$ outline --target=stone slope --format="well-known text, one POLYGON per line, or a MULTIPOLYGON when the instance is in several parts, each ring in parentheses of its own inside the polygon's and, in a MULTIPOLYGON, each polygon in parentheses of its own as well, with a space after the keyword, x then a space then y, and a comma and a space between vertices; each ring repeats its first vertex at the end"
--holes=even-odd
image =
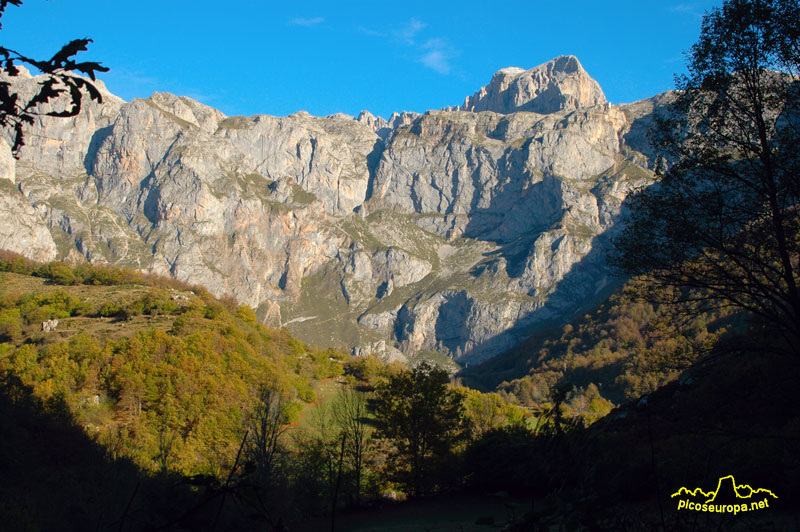
MULTIPOLYGON (((286 325, 304 341, 399 359, 437 350, 462 362, 482 360, 512 346, 538 327, 565 321, 611 288, 602 253, 627 193, 651 178, 643 133, 656 103, 620 107, 608 105, 598 86, 573 57, 563 57, 528 71, 502 71, 460 110, 394 114, 388 121, 363 111, 357 119, 342 114, 316 118, 301 111, 287 117, 230 117, 190 99, 163 93, 125 103, 109 94, 104 105, 89 104, 83 114, 69 120, 43 118, 34 128, 15 168, 1 153, 0 170, 6 178, 0 203, 0 244, 40 260, 56 257, 126 265, 205 285, 216 295, 229 294, 257 309, 260 317, 273 325, 286 325)), ((16 83, 36 83, 29 77, 16 83)))

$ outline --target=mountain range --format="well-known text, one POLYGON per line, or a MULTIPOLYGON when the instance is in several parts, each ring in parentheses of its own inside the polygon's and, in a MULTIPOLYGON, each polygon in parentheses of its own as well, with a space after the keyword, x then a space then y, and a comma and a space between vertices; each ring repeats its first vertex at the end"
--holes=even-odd
MULTIPOLYGON (((492 357, 546 326, 565 323, 609 294, 621 282, 610 273, 604 257, 629 193, 653 181, 654 153, 647 140, 655 111, 669 99, 669 92, 632 104, 613 105, 574 56, 563 56, 531 69, 505 68, 460 105, 423 113, 395 113, 387 120, 364 111, 357 117, 339 114, 319 118, 300 111, 284 118, 264 115, 230 117, 192 99, 161 92, 125 103, 98 83, 105 101, 87 103, 80 115, 68 119, 40 117, 28 133, 18 161, 11 156, 8 137, 0 145, 0 246, 35 260, 85 260, 131 267, 202 285, 217 296, 230 295, 256 309, 258 318, 270 326, 284 326, 305 342, 398 360, 439 354, 466 365, 492 357)), ((19 93, 33 94, 38 80, 25 72, 12 80, 19 93)))

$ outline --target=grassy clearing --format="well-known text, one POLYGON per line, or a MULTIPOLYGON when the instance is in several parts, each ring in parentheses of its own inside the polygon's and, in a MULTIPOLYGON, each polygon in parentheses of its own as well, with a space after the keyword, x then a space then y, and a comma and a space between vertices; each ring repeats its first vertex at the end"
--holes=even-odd
POLYGON ((336 396, 338 392, 344 388, 343 383, 336 379, 326 379, 313 382, 313 386, 316 396, 316 401, 311 404, 304 404, 295 427, 296 430, 313 430, 314 426, 314 413, 315 409, 322 405, 328 404, 336 396))
MULTIPOLYGON (((111 302, 121 307, 140 299, 152 289, 148 286, 138 285, 97 286, 85 285, 58 285, 40 277, 32 277, 3 271, 0 275, 0 297, 17 298, 24 294, 47 295, 57 292, 65 292, 86 302, 93 309, 97 309, 107 302, 111 302)), ((56 330, 47 334, 48 342, 67 340, 80 332, 85 332, 97 337, 112 340, 135 335, 137 332, 151 328, 167 331, 171 328, 176 317, 172 315, 134 315, 125 320, 114 317, 88 316, 73 316, 59 319, 59 324, 56 330)), ((35 339, 43 335, 40 323, 33 323, 24 327, 22 332, 26 338, 35 339)))

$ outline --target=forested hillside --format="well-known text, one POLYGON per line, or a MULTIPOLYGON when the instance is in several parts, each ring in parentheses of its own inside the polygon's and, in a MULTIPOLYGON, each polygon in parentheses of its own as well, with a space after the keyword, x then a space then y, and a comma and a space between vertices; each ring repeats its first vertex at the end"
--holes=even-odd
POLYGON ((589 424, 605 415, 615 406, 649 393, 674 380, 701 355, 709 353, 716 343, 732 329, 742 332, 750 326, 743 315, 734 313, 731 309, 701 310, 698 305, 659 305, 642 300, 637 294, 636 281, 631 281, 592 311, 564 326, 530 338, 515 348, 482 364, 465 369, 460 375, 466 385, 485 390, 496 390, 507 400, 543 412, 551 407, 553 393, 558 389, 565 393, 564 413, 569 417, 578 416, 589 424))
POLYGON ((253 310, 230 299, 216 299, 201 288, 120 268, 55 262, 38 265, 10 252, 0 256, 0 366, 4 419, 4 459, 14 460, 0 488, 5 503, 0 508, 17 529, 49 529, 71 512, 71 492, 89 500, 67 529, 84 530, 92 513, 105 505, 110 513, 95 516, 104 527, 119 522, 132 529, 162 526, 172 529, 192 528, 199 521, 207 524, 215 506, 226 509, 213 518, 242 530, 265 525, 278 529, 284 524, 381 500, 387 492, 394 498, 448 491, 462 484, 466 475, 461 458, 466 448, 492 430, 513 426, 529 432, 537 423, 526 411, 502 400, 500 396, 452 386, 447 372, 425 363, 411 370, 398 363, 387 365, 374 357, 358 358, 305 345, 282 330, 274 330, 257 323, 253 310), (47 470, 74 455, 63 484, 47 481, 47 470), (161 504, 165 496, 179 501, 173 509, 161 504))
POLYGON ((68 266, 57 262, 36 268, 19 259, 3 262, 3 291, 0 310, 0 333, 3 337, 1 367, 14 375, 42 401, 63 400, 84 429, 115 455, 129 457, 146 470, 172 470, 186 475, 205 474, 217 476, 232 466, 247 412, 253 409, 260 388, 267 385, 291 397, 295 415, 300 403, 314 401, 313 380, 342 375, 344 354, 311 349, 284 333, 257 324, 251 308, 211 297, 206 291, 113 268, 68 266), (59 320, 53 331, 42 331, 44 321, 59 320))

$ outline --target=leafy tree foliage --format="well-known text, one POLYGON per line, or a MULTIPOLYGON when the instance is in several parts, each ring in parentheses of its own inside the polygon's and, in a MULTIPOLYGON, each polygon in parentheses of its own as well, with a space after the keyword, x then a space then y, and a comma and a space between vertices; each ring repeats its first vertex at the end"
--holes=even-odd
POLYGON ((796 353, 800 353, 800 130, 800 3, 796 0, 728 0, 704 17, 700 38, 688 55, 689 75, 678 79, 678 95, 669 115, 661 119, 654 138, 673 165, 657 183, 630 199, 630 222, 616 243, 615 261, 628 273, 645 275, 646 283, 642 285, 650 297, 658 297, 651 287, 675 286, 699 289, 671 291, 677 300, 702 300, 713 305, 729 305, 752 312, 774 326, 796 353))
MULTIPOLYGON (((279 434, 297 415, 297 397, 310 402, 316 397, 310 383, 315 378, 329 378, 342 373, 341 354, 327 350, 316 352, 284 333, 268 329, 254 320, 253 310, 224 304, 202 291, 177 293, 186 300, 174 300, 171 292, 152 279, 141 279, 153 288, 131 287, 138 298, 110 305, 108 300, 92 304, 77 295, 87 289, 74 286, 49 286, 41 293, 1 293, 0 307, 0 375, 11 374, 43 401, 62 400, 90 435, 108 449, 114 457, 131 457, 142 469, 221 478, 230 468, 246 428, 252 430, 248 458, 266 470, 277 439, 266 427, 279 434), (116 314, 116 323, 129 333, 112 339, 94 331, 92 319, 107 325, 112 305, 124 310, 116 314), (53 317, 63 321, 55 333, 42 333, 40 323, 53 317), (70 328, 70 320, 79 320, 84 331, 70 328), (157 329, 149 324, 155 316, 165 325, 157 329), (259 456, 253 446, 264 450, 259 456)), ((62 264, 59 268, 31 265, 31 271, 63 274, 77 269, 62 264)), ((120 289, 98 289, 108 293, 120 293, 120 289)))
POLYGON ((697 359, 717 348, 726 336, 746 330, 745 320, 728 308, 702 312, 698 303, 677 305, 642 301, 635 286, 640 280, 634 279, 597 308, 563 327, 533 337, 512 350, 462 372, 461 377, 467 385, 483 389, 496 389, 504 401, 528 407, 537 417, 553 408, 553 392, 564 385, 569 388, 562 404, 565 418, 579 417, 588 426, 607 414, 617 405, 641 397, 674 380, 697 359))
POLYGON ((474 437, 482 437, 489 431, 511 426, 525 426, 525 411, 518 406, 507 402, 497 393, 485 393, 467 388, 459 389, 464 396, 465 414, 469 421, 471 432, 474 437))
MULTIPOLYGON (((92 100, 102 103, 102 96, 99 90, 90 82, 76 73, 88 76, 92 81, 96 81, 96 72, 107 72, 109 69, 96 62, 78 62, 75 57, 79 53, 87 50, 91 39, 84 38, 73 40, 66 44, 48 60, 40 60, 29 57, 15 50, 0 46, 0 74, 10 79, 20 75, 19 64, 26 64, 44 73, 44 79, 39 82, 39 87, 33 96, 27 98, 14 90, 12 82, 0 79, 0 127, 10 128, 15 136, 12 151, 16 157, 24 144, 24 125, 33 125, 36 116, 67 117, 77 116, 81 110, 84 94, 88 94, 92 100), (63 100, 64 108, 57 110, 49 107, 50 101, 63 100)), ((0 19, 9 5, 21 6, 23 0, 1 0, 0 5, 0 19)))
POLYGON ((446 371, 423 362, 411 370, 403 371, 390 376, 388 381, 378 385, 375 403, 375 414, 379 429, 379 435, 389 440, 394 447, 389 460, 392 475, 403 484, 413 496, 423 495, 435 487, 437 469, 444 465, 458 443, 466 439, 466 430, 462 393, 449 387, 449 376, 446 371))

